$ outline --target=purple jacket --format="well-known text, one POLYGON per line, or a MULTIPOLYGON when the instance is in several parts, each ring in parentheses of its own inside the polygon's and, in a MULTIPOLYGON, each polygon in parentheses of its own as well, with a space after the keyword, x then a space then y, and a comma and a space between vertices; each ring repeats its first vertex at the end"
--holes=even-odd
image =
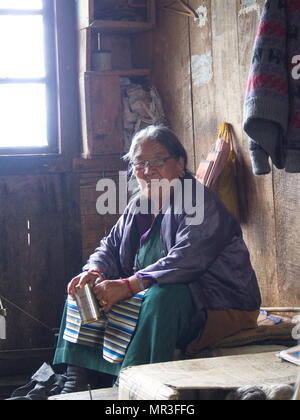
MULTIPOLYGON (((259 309, 261 302, 260 293, 255 273, 252 267, 248 250, 244 242, 241 229, 239 223, 226 209, 216 195, 204 187, 204 218, 203 223, 196 225, 186 224, 187 213, 178 214, 174 210, 174 203, 171 204, 171 212, 163 215, 161 227, 165 256, 153 264, 138 272, 142 275, 149 276, 160 286, 180 283, 187 284, 192 294, 196 310, 196 318, 203 319, 203 310, 208 309, 220 310, 233 309, 252 311, 259 309)), ((109 235, 101 240, 100 245, 90 257, 88 262, 84 269, 101 268, 108 279, 124 278, 133 275, 134 260, 136 249, 133 243, 138 244, 139 239, 137 218, 140 216, 134 208, 136 199, 129 206, 112 229, 109 235)), ((193 183, 199 183, 193 178, 193 183)))

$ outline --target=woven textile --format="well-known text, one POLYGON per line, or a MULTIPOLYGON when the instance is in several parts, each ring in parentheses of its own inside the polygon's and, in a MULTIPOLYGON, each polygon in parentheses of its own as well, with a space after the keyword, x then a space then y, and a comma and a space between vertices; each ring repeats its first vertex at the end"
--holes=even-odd
POLYGON ((244 130, 249 135, 249 147, 253 170, 256 175, 262 175, 270 172, 269 157, 278 169, 283 169, 292 173, 300 172, 300 24, 300 0, 266 0, 258 28, 249 75, 245 100, 244 130))
POLYGON ((79 311, 75 301, 69 297, 67 303, 67 316, 66 327, 64 333, 64 339, 69 342, 99 348, 99 356, 102 352, 104 359, 112 363, 121 363, 126 352, 128 346, 135 331, 139 316, 141 306, 146 290, 145 290, 128 299, 113 305, 111 309, 101 321, 92 324, 82 325, 79 311))

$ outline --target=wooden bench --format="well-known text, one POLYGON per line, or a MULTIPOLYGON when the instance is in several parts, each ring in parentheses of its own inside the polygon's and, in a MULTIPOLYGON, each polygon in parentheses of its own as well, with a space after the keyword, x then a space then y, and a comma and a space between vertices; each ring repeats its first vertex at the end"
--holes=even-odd
POLYGON ((296 382, 299 371, 299 367, 291 363, 281 361, 274 352, 240 355, 176 361, 164 363, 130 367, 121 371, 119 383, 119 400, 162 400, 203 399, 201 394, 206 391, 228 391, 245 386, 285 384, 291 384, 296 382))
MULTIPOLYGON (((215 395, 225 396, 230 390, 249 385, 260 385, 291 384, 296 382, 299 371, 299 367, 290 363, 282 361, 272 352, 261 353, 186 360, 130 367, 121 371, 119 388, 110 388, 91 391, 93 400, 104 400, 108 401, 123 400, 184 400, 189 399, 193 400, 214 399, 215 395)), ((91 400, 90 392, 86 391, 79 393, 60 395, 49 398, 49 400, 91 400)))

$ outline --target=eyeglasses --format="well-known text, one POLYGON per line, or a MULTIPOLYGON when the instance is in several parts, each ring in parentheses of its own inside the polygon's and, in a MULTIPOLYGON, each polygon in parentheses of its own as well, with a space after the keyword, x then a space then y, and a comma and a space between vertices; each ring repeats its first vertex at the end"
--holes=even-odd
POLYGON ((168 157, 151 160, 144 161, 132 162, 132 166, 133 166, 135 170, 140 170, 145 169, 146 165, 147 165, 151 168, 155 168, 162 167, 165 163, 168 160, 173 158, 173 156, 168 156, 168 157))

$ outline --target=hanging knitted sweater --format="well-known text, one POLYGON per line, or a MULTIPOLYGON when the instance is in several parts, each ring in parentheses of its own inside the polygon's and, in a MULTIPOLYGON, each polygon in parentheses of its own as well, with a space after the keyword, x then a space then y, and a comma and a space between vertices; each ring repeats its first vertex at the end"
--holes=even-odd
POLYGON ((265 174, 271 172, 269 157, 278 169, 284 169, 288 172, 300 172, 300 24, 300 0, 266 0, 257 33, 247 87, 244 114, 244 129, 249 137, 249 146, 253 169, 253 172, 257 175, 265 174))

